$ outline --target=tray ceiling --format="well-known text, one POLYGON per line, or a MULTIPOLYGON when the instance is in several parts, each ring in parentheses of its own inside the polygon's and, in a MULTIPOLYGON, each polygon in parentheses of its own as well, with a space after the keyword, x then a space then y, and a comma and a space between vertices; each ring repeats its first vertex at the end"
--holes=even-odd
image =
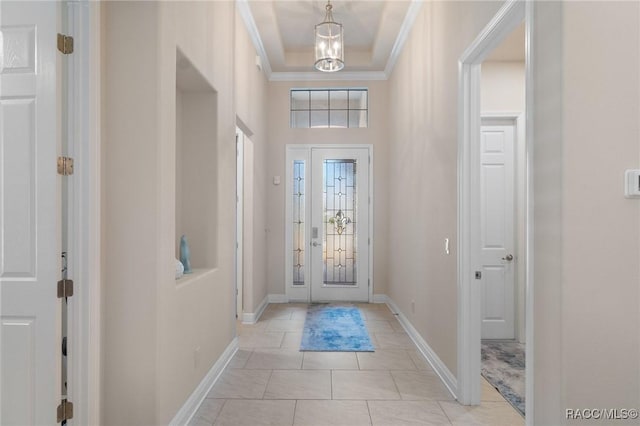
POLYGON ((345 43, 345 70, 335 73, 323 73, 314 71, 314 26, 324 19, 326 0, 240 0, 238 4, 240 12, 249 30, 265 70, 272 80, 285 79, 382 79, 387 78, 422 3, 418 0, 336 0, 332 1, 334 20, 343 24, 345 43))

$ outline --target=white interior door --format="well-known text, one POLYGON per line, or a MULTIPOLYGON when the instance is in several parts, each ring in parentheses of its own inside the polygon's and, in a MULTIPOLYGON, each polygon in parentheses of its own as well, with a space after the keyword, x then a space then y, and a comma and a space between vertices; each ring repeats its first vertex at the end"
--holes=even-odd
POLYGON ((346 149, 312 148, 311 153, 312 174, 311 179, 311 229, 310 233, 311 271, 311 301, 369 301, 369 150, 365 148, 346 149))
POLYGON ((515 130, 513 124, 488 124, 484 121, 481 129, 480 172, 480 258, 482 274, 482 301, 481 310, 483 339, 515 339, 514 313, 515 307, 515 259, 514 255, 515 243, 515 184, 514 164, 515 160, 515 130))
POLYGON ((60 301, 57 297, 56 283, 60 274, 60 182, 56 169, 58 146, 57 105, 57 55, 56 46, 58 7, 57 2, 23 2, 1 1, 0 6, 0 24, 2 32, 0 63, 0 295, 1 302, 0 319, 0 425, 56 425, 56 409, 61 396, 60 371, 61 366, 60 315, 60 301))

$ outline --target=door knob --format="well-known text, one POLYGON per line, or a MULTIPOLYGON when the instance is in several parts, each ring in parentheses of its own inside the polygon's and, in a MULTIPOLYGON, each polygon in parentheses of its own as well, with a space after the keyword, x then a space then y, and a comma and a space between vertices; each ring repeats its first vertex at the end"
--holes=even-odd
POLYGON ((502 260, 509 261, 509 262, 513 260, 513 255, 511 254, 510 254, 506 255, 506 256, 502 258, 502 260))
POLYGON ((315 247, 316 247, 320 244, 318 242, 314 242, 311 244, 315 247))

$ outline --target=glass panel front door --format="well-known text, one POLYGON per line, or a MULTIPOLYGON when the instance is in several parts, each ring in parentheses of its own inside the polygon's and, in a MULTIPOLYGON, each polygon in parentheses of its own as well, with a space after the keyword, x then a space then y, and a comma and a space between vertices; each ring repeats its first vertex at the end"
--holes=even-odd
POLYGON ((367 148, 344 149, 314 148, 311 152, 312 173, 311 196, 312 200, 310 242, 311 256, 311 301, 368 301, 369 296, 369 152, 367 148))

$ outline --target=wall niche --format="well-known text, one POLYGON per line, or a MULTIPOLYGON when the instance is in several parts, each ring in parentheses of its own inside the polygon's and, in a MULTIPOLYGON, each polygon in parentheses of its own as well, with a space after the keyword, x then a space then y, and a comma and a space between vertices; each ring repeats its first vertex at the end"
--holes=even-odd
MULTIPOLYGON (((188 241, 191 255, 191 266, 194 277, 217 267, 217 224, 218 220, 217 203, 218 188, 217 169, 217 93, 207 80, 184 54, 181 50, 176 50, 176 132, 175 233, 176 258, 180 259, 180 236, 185 235, 188 241)), ((186 274, 180 281, 190 277, 186 274)))

